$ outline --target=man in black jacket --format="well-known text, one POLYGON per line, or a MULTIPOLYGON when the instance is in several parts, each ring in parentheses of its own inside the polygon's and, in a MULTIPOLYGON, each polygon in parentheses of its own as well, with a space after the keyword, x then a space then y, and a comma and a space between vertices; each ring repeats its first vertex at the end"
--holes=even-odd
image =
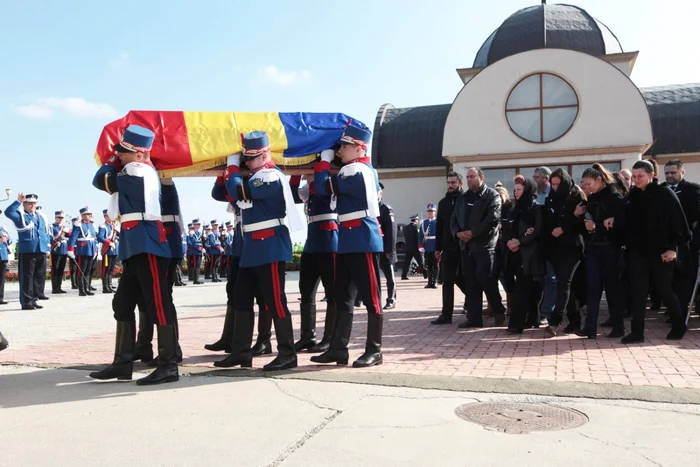
POLYGON ((403 231, 404 237, 405 251, 404 262, 402 272, 402 280, 408 280, 407 276, 409 271, 412 258, 415 258, 421 270, 426 270, 424 269, 422 256, 419 250, 419 237, 418 224, 420 219, 418 213, 410 217, 411 223, 405 225, 403 231))
POLYGON ((495 262, 495 252, 498 236, 498 227, 501 211, 501 200, 498 192, 484 183, 484 173, 479 167, 472 167, 467 172, 467 182, 468 190, 457 200, 451 222, 451 233, 460 240, 464 278, 467 289, 467 321, 458 326, 462 328, 483 327, 482 309, 482 297, 485 292, 489 304, 492 308, 497 327, 505 322, 505 311, 498 286, 498 272, 495 262))
POLYGON ((466 296, 466 290, 460 266, 461 256, 458 240, 453 235, 451 231, 451 220, 457 199, 463 194, 463 183, 461 175, 455 172, 449 172, 447 176, 447 192, 445 196, 438 204, 436 232, 436 257, 439 261, 443 277, 442 292, 442 311, 439 317, 430 323, 436 325, 452 323, 454 303, 454 285, 458 286, 466 296))
POLYGON ((380 214, 378 218, 383 238, 384 254, 380 255, 379 260, 379 265, 387 281, 387 300, 384 309, 391 309, 395 308, 396 296, 394 271, 393 267, 397 259, 396 248, 397 226, 393 209, 383 201, 383 194, 384 186, 380 182, 379 201, 379 210, 380 214))
POLYGON ((700 185, 686 180, 683 161, 677 160, 669 160, 664 166, 665 184, 674 191, 679 200, 689 228, 692 234, 692 239, 689 246, 689 257, 684 259, 681 253, 678 259, 678 267, 674 270, 673 287, 674 291, 678 297, 683 315, 687 313, 696 277, 698 262, 698 256, 700 252, 700 185))

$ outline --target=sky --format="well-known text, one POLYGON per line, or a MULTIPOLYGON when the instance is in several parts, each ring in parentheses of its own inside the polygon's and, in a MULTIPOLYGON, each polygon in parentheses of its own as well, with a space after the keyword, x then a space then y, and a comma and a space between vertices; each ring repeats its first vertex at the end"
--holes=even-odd
MULTIPOLYGON (((352 2, 309 0, 282 2, 203 0, 138 1, 124 0, 118 2, 28 0, 4 3, 0 24, 0 150, 0 199, 6 188, 13 190, 9 201, 0 202, 3 211, 19 192, 35 193, 51 221, 56 209, 74 215, 86 204, 98 213, 107 206, 108 196, 90 185, 95 171, 94 152, 102 127, 132 110, 343 112, 373 127, 378 108, 386 102, 401 107, 451 103, 463 85, 454 69, 471 67, 474 57, 484 40, 513 12, 540 2, 529 0, 476 1, 472 0, 356 0, 352 2)), ((700 2, 693 0, 654 1, 650 0, 570 0, 608 26, 622 43, 623 51, 640 51, 632 77, 637 87, 700 82, 700 64, 692 44, 698 44, 696 18, 700 17, 700 2)), ((228 219, 224 204, 210 198, 212 178, 176 178, 184 218, 228 219)), ((2 215, 0 225, 11 227, 10 221, 2 215)), ((304 232, 293 235, 295 241, 304 240, 304 232)), ((384 197, 391 204, 391 193, 384 197)))

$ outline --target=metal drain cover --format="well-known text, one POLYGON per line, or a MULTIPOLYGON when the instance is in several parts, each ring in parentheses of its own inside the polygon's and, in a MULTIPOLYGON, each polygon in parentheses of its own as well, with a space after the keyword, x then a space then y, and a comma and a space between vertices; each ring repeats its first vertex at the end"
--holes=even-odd
POLYGON ((588 423, 588 417, 581 412, 571 409, 542 403, 490 402, 488 403, 472 403, 459 406, 455 411, 458 416, 465 420, 479 424, 487 428, 511 434, 523 434, 535 431, 555 431, 575 428, 588 423))

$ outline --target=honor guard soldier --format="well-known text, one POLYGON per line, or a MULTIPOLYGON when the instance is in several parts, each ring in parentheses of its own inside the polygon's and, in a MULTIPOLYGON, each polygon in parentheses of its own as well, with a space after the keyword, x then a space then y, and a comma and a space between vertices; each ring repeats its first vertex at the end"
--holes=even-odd
POLYGON ((55 221, 52 227, 51 254, 51 270, 52 294, 62 294, 68 293, 60 288, 64 277, 65 268, 68 257, 68 239, 72 231, 63 226, 63 221, 65 217, 63 211, 55 211, 55 221))
POLYGON ((222 250, 218 225, 218 221, 215 219, 211 221, 211 230, 207 235, 207 242, 208 248, 207 252, 209 256, 210 260, 209 264, 212 282, 222 282, 218 277, 218 275, 222 250))
POLYGON ((331 206, 331 195, 318 195, 313 180, 300 187, 301 179, 298 175, 289 180, 296 203, 304 203, 308 221, 307 238, 301 257, 300 264, 299 286, 301 297, 301 338, 295 345, 297 351, 308 350, 315 353, 328 351, 336 315, 335 296, 335 267, 338 242, 338 227, 337 214, 331 206), (316 343, 316 292, 321 281, 327 297, 324 336, 320 343, 316 343))
POLYGON ((205 274, 204 279, 211 279, 211 256, 209 253, 210 248, 209 237, 211 233, 211 229, 209 225, 205 223, 204 227, 204 231, 202 239, 203 244, 204 264, 204 272, 205 274))
POLYGON ((190 237, 194 232, 194 228, 192 223, 187 224, 187 232, 185 236, 185 241, 186 249, 185 253, 186 255, 188 275, 188 280, 193 282, 194 278, 193 277, 194 271, 192 267, 192 257, 194 256, 190 242, 190 237))
POLYGON ((45 218, 35 210, 38 199, 37 195, 20 193, 17 200, 6 209, 5 214, 15 225, 18 235, 18 243, 20 287, 20 303, 23 310, 39 309, 44 308, 36 301, 45 296, 43 290, 46 272, 46 257, 50 247, 50 230, 45 218))
POLYGON ((77 270, 77 280, 79 292, 79 296, 90 296, 94 295, 90 288, 90 275, 92 270, 93 260, 97 251, 96 238, 96 234, 93 223, 91 221, 92 213, 88 206, 80 209, 81 221, 74 226, 68 244, 68 256, 76 260, 77 270))
POLYGON ((437 227, 436 216, 436 206, 432 203, 427 204, 427 219, 422 220, 419 230, 419 251, 424 252, 425 265, 427 272, 428 283, 425 288, 437 288, 437 260, 435 256, 436 232, 437 227))
POLYGON ((203 255, 203 235, 201 229, 200 231, 201 223, 198 218, 192 221, 193 228, 193 232, 189 234, 187 240, 192 256, 192 261, 191 265, 192 273, 192 279, 193 284, 198 285, 204 284, 200 279, 200 272, 203 255))
POLYGON ((384 309, 395 309, 396 301, 394 266, 397 260, 396 246, 397 230, 397 225, 395 219, 395 215, 392 207, 385 203, 383 199, 384 186, 380 182, 379 201, 379 210, 380 214, 378 219, 381 229, 384 250, 384 254, 380 256, 379 265, 387 281, 387 297, 384 309))
POLYGON ((340 142, 339 155, 344 165, 337 176, 330 176, 330 164, 334 158, 334 150, 326 150, 321 153, 321 160, 315 165, 315 189, 320 195, 333 195, 331 206, 337 206, 338 219, 340 223, 336 269, 336 286, 335 295, 337 314, 332 341, 328 351, 310 360, 317 363, 335 363, 343 365, 348 364, 348 345, 352 329, 354 303, 358 291, 367 308, 368 314, 367 337, 365 353, 353 363, 353 367, 367 367, 382 363, 381 345, 383 321, 379 276, 379 256, 384 250, 378 220, 379 213, 378 196, 379 185, 376 172, 366 154, 371 135, 370 130, 347 126, 340 142))
POLYGON ((99 226, 97 234, 97 241, 102 244, 101 248, 102 260, 102 281, 103 293, 109 294, 115 292, 112 283, 112 279, 118 256, 119 251, 118 247, 119 239, 119 234, 115 224, 110 217, 106 208, 103 212, 105 222, 99 226))
POLYGON ((273 316, 279 355, 262 369, 267 371, 294 368, 297 364, 292 323, 285 293, 285 262, 292 259, 292 246, 289 232, 301 229, 303 225, 296 209, 290 187, 282 171, 277 168, 272 160, 268 136, 264 131, 255 131, 242 136, 243 153, 229 156, 225 176, 227 193, 234 199, 242 210, 242 216, 245 247, 242 252, 239 271, 235 288, 235 320, 231 355, 223 361, 216 362, 214 366, 225 367, 237 366, 248 367, 252 365, 251 347, 253 334, 254 316, 253 310, 256 291, 261 290, 266 306, 273 316), (241 158, 251 172, 250 177, 245 181, 240 171, 241 158))
POLYGON ((150 150, 155 136, 153 132, 140 126, 132 125, 125 130, 120 143, 115 146, 115 156, 98 170, 93 181, 94 186, 112 195, 108 212, 111 218, 120 218, 121 225, 119 258, 123 265, 123 272, 112 303, 117 326, 114 362, 102 371, 91 373, 90 377, 101 380, 114 379, 128 380, 132 378, 136 325, 134 312, 139 299, 143 299, 151 321, 157 325, 158 339, 158 367, 149 375, 137 381, 138 386, 173 382, 179 379, 177 363, 177 335, 174 323, 174 309, 168 284, 167 271, 172 256, 161 217, 160 194, 161 190, 158 174, 150 160, 150 150))
MULTIPOLYGON (((233 251, 235 235, 233 225, 230 221, 226 221, 225 225, 226 231, 223 236, 222 245, 224 249, 224 253, 226 260, 222 262, 222 266, 226 272, 230 269, 230 266, 233 255, 233 251)), ((228 281, 228 275, 227 278, 228 281)))
MULTIPOLYGON (((7 265, 9 258, 9 247, 12 243, 9 233, 0 225, 0 305, 4 305, 8 303, 4 299, 5 274, 7 269, 7 265)), ((0 214, 2 214, 2 210, 0 210, 0 214)))
MULTIPOLYGON (((68 258, 70 281, 71 279, 71 290, 78 290, 77 279, 77 263, 74 257, 69 256, 68 258)), ((75 217, 71 219, 71 226, 68 228, 71 234, 74 226, 78 224, 79 218, 75 217)))

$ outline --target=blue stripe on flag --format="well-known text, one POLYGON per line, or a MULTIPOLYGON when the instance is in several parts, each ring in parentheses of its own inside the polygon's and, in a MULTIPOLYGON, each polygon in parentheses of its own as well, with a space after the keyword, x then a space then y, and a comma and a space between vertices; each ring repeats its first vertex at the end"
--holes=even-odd
MULTIPOLYGON (((287 140, 287 148, 284 152, 284 157, 301 157, 320 152, 331 147, 339 141, 347 124, 351 117, 341 113, 321 113, 299 112, 294 113, 280 112, 279 117, 284 127, 287 140)), ((368 128, 365 124, 352 118, 352 125, 361 128, 368 128)))

